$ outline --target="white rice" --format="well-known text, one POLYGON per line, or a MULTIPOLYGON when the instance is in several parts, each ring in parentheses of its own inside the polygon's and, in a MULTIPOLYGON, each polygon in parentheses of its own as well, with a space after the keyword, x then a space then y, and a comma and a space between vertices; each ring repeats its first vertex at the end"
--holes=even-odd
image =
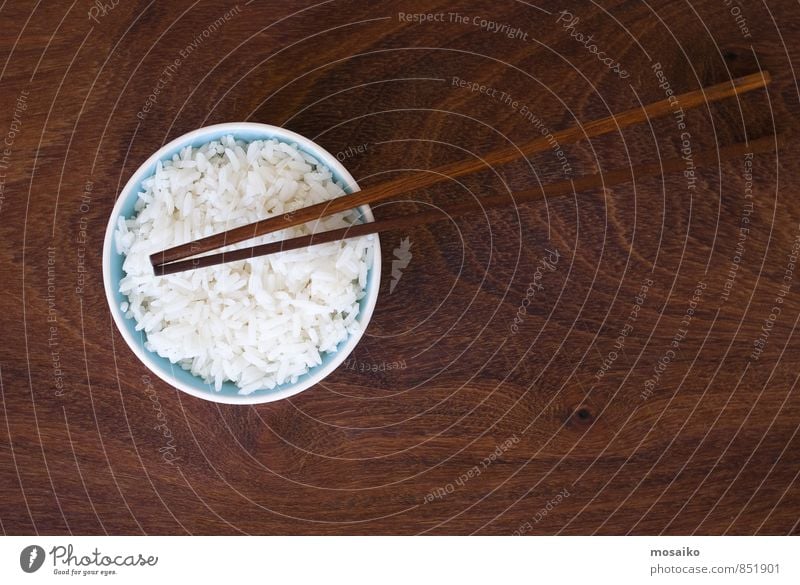
MULTIPOLYGON (((125 255, 120 291, 129 299, 120 308, 147 336, 146 348, 213 384, 218 392, 225 381, 232 381, 243 395, 298 379, 351 334, 358 331, 358 300, 362 297, 373 252, 373 235, 160 277, 154 276, 148 255, 170 247, 274 215, 282 214, 345 194, 328 169, 294 146, 274 139, 245 143, 228 136, 196 148, 187 147, 169 161, 158 164, 155 174, 143 182, 133 219, 120 218, 115 237, 118 252, 125 255)), ((300 226, 224 248, 228 250, 310 233, 312 226, 300 226)), ((332 216, 312 224, 315 232, 346 226, 356 221, 357 212, 332 216)))

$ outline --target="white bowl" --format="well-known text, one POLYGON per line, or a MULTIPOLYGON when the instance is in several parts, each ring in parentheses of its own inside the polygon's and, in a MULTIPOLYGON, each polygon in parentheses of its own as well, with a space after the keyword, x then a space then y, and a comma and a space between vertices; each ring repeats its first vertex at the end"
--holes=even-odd
MULTIPOLYGON (((307 138, 288 130, 266 124, 252 123, 223 123, 195 130, 168 143, 147 159, 131 177, 121 192, 109 219, 103 246, 103 276, 106 295, 115 323, 128 346, 149 370, 166 382, 186 393, 210 401, 232 404, 250 404, 270 402, 292 396, 320 382, 340 365, 354 349, 368 324, 377 301, 381 270, 380 242, 376 237, 372 264, 369 269, 365 294, 359 304, 358 320, 362 329, 341 342, 336 351, 324 354, 322 363, 311 369, 294 383, 285 383, 270 389, 260 389, 248 395, 239 395, 237 386, 227 381, 219 392, 195 375, 144 347, 147 334, 135 331, 135 321, 125 317, 120 307, 121 302, 127 300, 119 291, 119 283, 124 274, 122 270, 123 255, 117 253, 114 243, 114 235, 119 216, 130 217, 135 215, 134 206, 143 181, 154 173, 157 162, 167 160, 184 147, 191 145, 196 147, 226 135, 246 141, 275 138, 281 141, 296 144, 299 149, 311 155, 330 169, 335 179, 343 185, 348 193, 358 190, 357 183, 340 162, 327 151, 307 138)), ((375 220, 368 205, 360 208, 365 221, 375 220)))

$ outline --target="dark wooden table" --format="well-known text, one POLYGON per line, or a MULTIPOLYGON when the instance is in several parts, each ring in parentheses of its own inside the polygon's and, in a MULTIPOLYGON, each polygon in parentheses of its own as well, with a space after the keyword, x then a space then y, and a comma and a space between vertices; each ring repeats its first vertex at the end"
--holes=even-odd
POLYGON ((799 269, 800 223, 798 146, 791 138, 778 152, 693 168, 696 154, 738 141, 793 131, 798 111, 800 9, 795 2, 654 1, 566 2, 245 2, 14 2, 0 8, 0 225, 2 414, 0 418, 0 524, 4 533, 83 534, 285 533, 797 534, 800 515, 799 269), (140 163, 163 143, 192 129, 219 122, 249 120, 289 127, 334 152, 364 186, 412 169, 427 169, 658 99, 761 69, 775 77, 769 89, 696 110, 669 117, 574 146, 557 146, 531 159, 376 206, 380 217, 648 161, 685 155, 686 172, 416 229, 382 236, 384 271, 376 314, 351 359, 323 383, 287 401, 252 407, 224 406, 192 398, 151 377, 114 328, 102 288, 101 249, 106 223, 120 188, 140 163), (412 259, 392 275, 393 253, 407 237, 412 259))

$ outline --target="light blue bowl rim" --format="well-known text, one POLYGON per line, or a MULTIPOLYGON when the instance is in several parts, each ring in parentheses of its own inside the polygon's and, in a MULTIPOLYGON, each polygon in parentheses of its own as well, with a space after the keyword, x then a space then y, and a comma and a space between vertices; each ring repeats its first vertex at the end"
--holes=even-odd
MULTIPOLYGON (((172 140, 147 159, 131 177, 121 192, 109 219, 104 240, 103 257, 103 274, 106 297, 116 325, 128 345, 150 371, 166 382, 191 395, 210 401, 232 404, 250 404, 270 402, 292 396, 318 383, 337 368, 350 354, 366 329, 375 307, 380 280, 381 266, 380 241, 375 238, 374 259, 368 271, 365 294, 359 303, 358 320, 362 330, 342 341, 334 352, 324 354, 321 364, 311 369, 294 383, 284 383, 272 389, 262 389, 245 396, 238 394, 238 388, 231 382, 225 382, 219 392, 200 378, 163 357, 145 348, 146 333, 135 330, 135 321, 124 316, 120 304, 128 298, 119 291, 119 283, 123 275, 122 267, 124 255, 117 253, 113 235, 120 215, 129 218, 136 214, 134 208, 143 180, 153 175, 158 162, 167 160, 187 146, 197 147, 227 135, 233 135, 235 139, 247 142, 259 139, 273 138, 293 144, 331 170, 335 179, 343 185, 348 193, 358 190, 358 186, 353 177, 335 157, 314 142, 292 131, 266 124, 248 123, 224 123, 198 129, 172 140)), ((368 205, 363 205, 359 209, 365 221, 373 221, 374 217, 368 205)))

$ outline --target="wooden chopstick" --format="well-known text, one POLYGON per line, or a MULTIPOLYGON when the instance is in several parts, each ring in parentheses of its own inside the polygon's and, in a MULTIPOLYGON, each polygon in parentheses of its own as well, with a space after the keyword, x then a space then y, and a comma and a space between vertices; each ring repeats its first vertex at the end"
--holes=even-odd
MULTIPOLYGON (((617 169, 604 173, 584 176, 574 180, 563 181, 532 189, 516 192, 512 195, 489 196, 437 210, 402 216, 395 218, 354 225, 347 227, 270 243, 243 249, 182 260, 154 267, 155 274, 160 276, 234 261, 243 260, 275 253, 391 230, 403 230, 420 225, 445 220, 467 214, 539 200, 551 196, 558 196, 610 186, 626 182, 683 170, 687 167, 683 158, 671 158, 657 163, 617 169)), ((694 158, 695 165, 714 162, 742 156, 749 153, 754 154, 773 151, 783 137, 769 136, 754 141, 738 143, 712 151, 698 153, 694 158)))
POLYGON ((676 105, 685 110, 765 87, 772 80, 768 71, 763 71, 659 101, 554 133, 551 138, 541 137, 519 146, 508 147, 491 152, 481 159, 474 159, 448 164, 427 172, 417 172, 348 195, 222 232, 152 254, 150 260, 154 267, 196 255, 207 253, 219 248, 371 203, 433 185, 440 182, 479 171, 489 166, 504 164, 551 148, 551 139, 557 140, 559 144, 572 144, 583 138, 596 137, 650 119, 662 117, 674 111, 676 105))

